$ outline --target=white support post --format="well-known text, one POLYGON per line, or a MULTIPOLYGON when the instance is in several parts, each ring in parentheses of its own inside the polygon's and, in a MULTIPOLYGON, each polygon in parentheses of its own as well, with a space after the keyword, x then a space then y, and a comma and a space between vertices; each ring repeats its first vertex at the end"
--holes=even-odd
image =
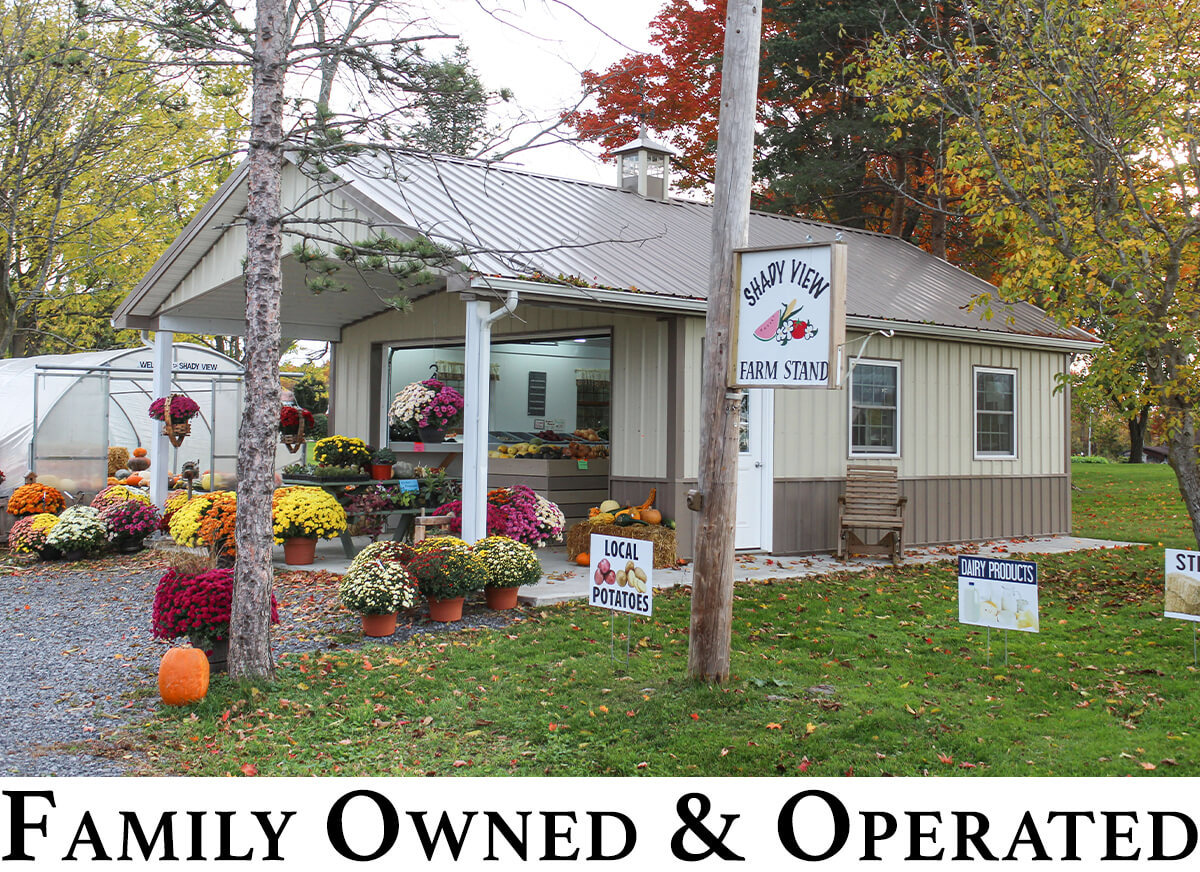
MULTIPOLYGON (((155 333, 152 391, 154 398, 169 396, 171 391, 173 356, 173 332, 160 330, 155 333)), ((166 500, 169 452, 169 441, 159 427, 151 455, 151 501, 156 506, 163 509, 166 500)))
POLYGON ((486 508, 489 395, 490 361, 490 324, 486 322, 491 308, 486 301, 472 300, 466 303, 464 379, 464 436, 465 440, 463 456, 462 536, 465 541, 472 543, 486 536, 486 508))
POLYGON ((518 299, 516 291, 510 291, 502 307, 493 312, 488 301, 466 297, 465 351, 464 362, 464 430, 462 516, 462 538, 471 544, 487 535, 488 424, 490 393, 490 340, 492 323, 515 309, 518 299))

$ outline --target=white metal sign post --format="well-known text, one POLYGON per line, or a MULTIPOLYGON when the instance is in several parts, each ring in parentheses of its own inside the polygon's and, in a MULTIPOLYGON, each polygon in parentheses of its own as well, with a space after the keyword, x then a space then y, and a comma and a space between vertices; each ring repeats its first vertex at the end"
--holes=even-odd
POLYGON ((1193 621, 1193 652, 1194 664, 1198 663, 1197 654, 1197 622, 1200 622, 1200 552, 1165 549, 1165 594, 1164 617, 1193 621))
POLYGON ((729 384, 734 387, 837 388, 840 382, 840 350, 845 340, 845 313, 846 245, 840 242, 783 248, 739 250, 736 254, 735 275, 737 292, 729 384))
POLYGON ((615 644, 615 613, 619 611, 627 613, 626 662, 629 655, 629 628, 633 614, 649 617, 653 609, 653 542, 635 539, 597 534, 590 534, 589 604, 610 609, 614 620, 610 621, 610 658, 615 644))
POLYGON ((1009 630, 1037 633, 1039 629, 1039 615, 1037 565, 1032 562, 977 556, 959 556, 958 561, 959 623, 986 627, 988 632, 988 655, 990 663, 990 629, 996 628, 1005 630, 1005 664, 1008 662, 1007 634, 1009 630))

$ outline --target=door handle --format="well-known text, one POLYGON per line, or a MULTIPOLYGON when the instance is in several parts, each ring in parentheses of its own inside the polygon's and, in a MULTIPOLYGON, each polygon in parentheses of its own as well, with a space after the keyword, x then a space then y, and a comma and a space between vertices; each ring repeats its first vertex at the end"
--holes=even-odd
POLYGON ((757 468, 762 468, 764 464, 760 461, 756 461, 754 465, 756 469, 757 468))

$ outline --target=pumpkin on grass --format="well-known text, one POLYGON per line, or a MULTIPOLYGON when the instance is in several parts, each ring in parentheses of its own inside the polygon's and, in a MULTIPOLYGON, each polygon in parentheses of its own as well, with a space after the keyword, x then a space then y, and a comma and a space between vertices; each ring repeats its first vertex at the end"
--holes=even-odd
POLYGON ((161 659, 158 676, 158 685, 162 701, 171 706, 185 705, 202 700, 206 695, 209 684, 210 670, 208 658, 203 650, 196 648, 175 647, 168 650, 161 659))

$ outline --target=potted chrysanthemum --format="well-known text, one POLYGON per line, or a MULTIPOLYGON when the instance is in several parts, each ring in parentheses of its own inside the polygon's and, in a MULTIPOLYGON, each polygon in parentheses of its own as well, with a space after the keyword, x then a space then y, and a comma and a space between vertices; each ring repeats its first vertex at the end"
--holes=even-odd
POLYGON ((47 544, 46 540, 50 531, 59 521, 58 515, 48 513, 40 513, 21 517, 16 521, 10 531, 8 539, 9 548, 17 554, 36 555, 43 559, 53 559, 59 556, 57 549, 47 544))
POLYGON ((106 546, 108 529, 98 510, 87 506, 73 506, 63 511, 58 521, 47 534, 46 544, 60 552, 66 560, 78 560, 101 551, 106 546))
MULTIPOLYGON (((161 639, 189 638, 193 647, 206 651, 212 671, 225 671, 226 665, 234 572, 231 568, 215 569, 203 559, 183 558, 162 576, 156 590, 152 610, 153 637, 161 639)), ((279 623, 277 603, 272 593, 270 623, 279 623)))
POLYGON ((461 620, 465 595, 485 587, 488 580, 488 567, 473 551, 470 545, 454 537, 436 537, 422 541, 415 549, 416 553, 407 568, 417 580, 421 591, 428 601, 430 620, 443 622, 461 620))
POLYGON ((62 492, 55 488, 36 482, 31 482, 15 489, 8 502, 7 509, 8 513, 17 516, 21 516, 48 513, 58 515, 63 509, 65 500, 62 492))
POLYGON ((99 511, 108 528, 108 540, 116 550, 128 553, 136 552, 143 547, 144 540, 157 530, 160 522, 160 514, 155 506, 136 500, 128 500, 110 505, 99 511))
POLYGON ((361 614, 364 635, 375 637, 391 636, 395 631, 398 611, 412 607, 418 592, 418 583, 405 565, 415 552, 401 543, 379 542, 367 546, 355 557, 339 585, 339 594, 346 607, 361 614))
POLYGON ((536 584, 542 578, 542 566, 533 548, 506 536, 489 536, 474 543, 473 552, 487 566, 488 576, 484 591, 488 607, 497 610, 507 610, 515 607, 520 586, 536 584))
POLYGON ((333 538, 345 532, 347 524, 345 511, 335 498, 322 488, 296 486, 276 489, 273 499, 272 517, 275 542, 284 546, 285 562, 290 565, 307 565, 313 563, 317 538, 333 538))
POLYGON ((465 401, 459 392, 436 379, 432 378, 410 384, 395 395, 389 410, 389 422, 394 425, 415 427, 422 442, 437 443, 443 441, 445 430, 462 416, 465 401))

